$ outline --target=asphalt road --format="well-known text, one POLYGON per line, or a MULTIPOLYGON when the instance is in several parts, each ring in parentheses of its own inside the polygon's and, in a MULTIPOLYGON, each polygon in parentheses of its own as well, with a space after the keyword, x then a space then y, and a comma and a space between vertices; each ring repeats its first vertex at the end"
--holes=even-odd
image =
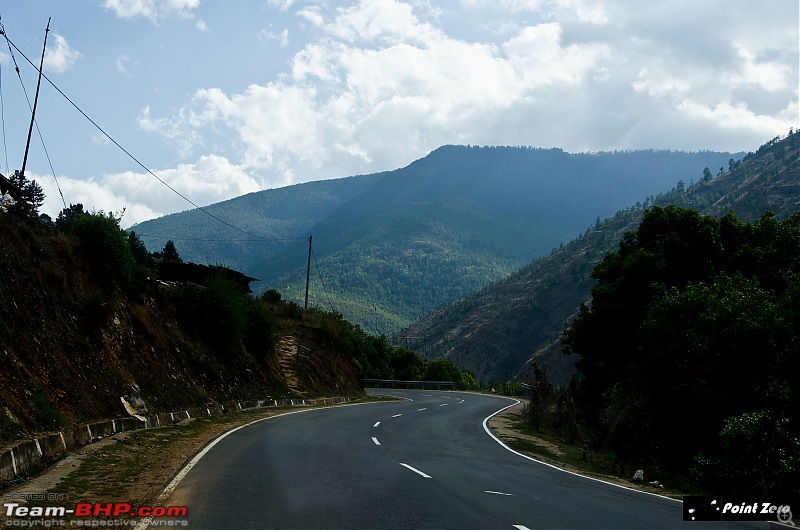
POLYGON ((681 502, 632 491, 575 475, 525 459, 504 448, 484 430, 483 420, 514 401, 503 398, 462 393, 408 390, 380 390, 408 400, 309 410, 270 419, 236 431, 219 442, 187 473, 165 504, 189 506, 188 526, 195 529, 250 528, 468 528, 521 530, 539 528, 718 528, 714 523, 683 523, 681 502))

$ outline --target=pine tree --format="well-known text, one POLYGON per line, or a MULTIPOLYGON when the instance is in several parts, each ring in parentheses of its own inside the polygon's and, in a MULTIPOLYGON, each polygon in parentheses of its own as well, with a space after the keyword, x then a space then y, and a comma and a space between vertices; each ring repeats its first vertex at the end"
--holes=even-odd
POLYGON ((173 242, 174 241, 169 240, 164 246, 162 250, 162 259, 166 262, 183 263, 183 261, 180 257, 173 242))

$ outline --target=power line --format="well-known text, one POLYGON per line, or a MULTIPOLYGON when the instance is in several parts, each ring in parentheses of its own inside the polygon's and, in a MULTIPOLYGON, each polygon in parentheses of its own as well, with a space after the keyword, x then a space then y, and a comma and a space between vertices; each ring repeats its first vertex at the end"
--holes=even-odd
MULTIPOLYGON (((11 44, 6 35, 4 26, 0 22, 0 34, 6 36, 9 52, 13 62, 25 97, 32 114, 32 124, 36 126, 37 132, 50 167, 57 188, 65 208, 67 208, 66 202, 59 184, 48 152, 37 120, 35 120, 34 110, 32 106, 24 84, 21 78, 21 73, 10 45, 11 44)), ((6 165, 7 171, 11 171, 8 164, 4 118, 3 116, 3 139, 6 157, 6 165)), ((2 93, 0 89, 0 98, 2 98, 2 93)), ((23 178, 24 176, 24 162, 23 164, 23 178)), ((49 30, 49 21, 48 23, 48 32, 49 30)), ((26 154, 27 156, 27 147, 26 154)))
POLYGON ((0 117, 2 120, 2 130, 4 150, 5 160, 5 165, 6 173, 8 173, 9 164, 8 163, 8 159, 6 139, 5 129, 4 110, 4 103, 2 87, 2 67, 0 67, 0 117))
POLYGON ((238 227, 220 218, 194 202, 171 186, 157 175, 140 161, 112 137, 90 117, 51 80, 33 63, 15 43, 8 38, 4 28, 0 28, 0 32, 5 38, 10 46, 13 46, 28 63, 41 74, 44 79, 82 115, 97 129, 132 160, 149 174, 177 195, 196 208, 221 223, 237 231, 258 239, 265 239, 260 236, 238 227))
POLYGON ((307 241, 307 238, 297 238, 275 239, 266 238, 250 239, 210 239, 204 238, 176 237, 148 234, 143 234, 139 233, 134 230, 130 230, 133 232, 139 237, 148 237, 156 239, 166 239, 176 241, 187 241, 210 242, 260 242, 264 243, 275 242, 279 243, 284 242, 289 243, 307 241))

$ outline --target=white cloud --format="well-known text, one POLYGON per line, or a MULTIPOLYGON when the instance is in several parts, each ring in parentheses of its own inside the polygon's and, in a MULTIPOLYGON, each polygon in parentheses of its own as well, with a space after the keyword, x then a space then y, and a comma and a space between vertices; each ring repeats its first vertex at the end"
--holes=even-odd
POLYGON ((175 16, 187 18, 192 16, 192 11, 199 6, 201 0, 106 0, 103 7, 112 11, 120 18, 137 18, 141 17, 156 21, 163 17, 175 16))
POLYGON ((204 32, 208 30, 207 24, 202 20, 198 20, 195 25, 196 29, 200 31, 204 32))
MULTIPOLYGON (((153 118, 147 108, 140 117, 141 127, 164 136, 186 152, 212 134, 233 134, 237 160, 264 175, 270 186, 397 168, 446 143, 533 145, 578 150, 642 148, 747 150, 797 124, 797 26, 740 0, 643 4, 637 0, 502 0, 500 7, 492 0, 463 0, 457 11, 434 8, 424 1, 362 0, 346 7, 273 0, 270 4, 285 12, 291 9, 305 32, 293 29, 293 44, 306 37, 307 43, 293 55, 286 70, 273 79, 236 90, 209 87, 196 90, 188 104, 168 118, 153 118), (485 15, 487 27, 506 23, 503 38, 463 29, 455 38, 450 18, 467 12, 475 21, 485 15), (709 19, 726 30, 708 31, 709 19)), ((288 28, 278 35, 269 28, 258 36, 286 42, 288 28)))
POLYGON ((137 118, 138 125, 144 130, 150 132, 155 132, 176 145, 182 157, 189 155, 194 147, 201 143, 200 135, 196 132, 184 126, 181 119, 175 120, 167 118, 159 118, 155 119, 151 117, 149 106, 144 108, 137 118))
POLYGON ((70 47, 65 38, 54 32, 50 39, 53 39, 46 49, 43 67, 45 71, 53 71, 60 73, 67 71, 73 66, 81 56, 79 52, 70 47))
POLYGON ((117 58, 116 67, 117 71, 121 73, 126 76, 130 77, 132 75, 128 68, 129 63, 130 64, 131 60, 128 56, 123 54, 117 58))
MULTIPOLYGON (((62 176, 57 180, 68 204, 82 203, 85 209, 109 212, 118 212, 124 208, 123 227, 170 213, 194 208, 190 204, 167 188, 150 174, 129 171, 121 173, 105 175, 99 179, 78 180, 62 176)), ((233 164, 224 157, 213 155, 201 156, 194 164, 182 164, 175 168, 155 171, 156 175, 182 194, 201 206, 222 201, 261 189, 257 179, 246 170, 245 166, 233 164)), ((31 175, 42 187, 46 195, 46 201, 42 211, 55 218, 64 206, 52 177, 31 175)))
POLYGON ((269 30, 265 29, 261 30, 257 35, 259 39, 266 40, 274 40, 278 41, 281 47, 286 47, 288 43, 289 30, 285 27, 278 35, 269 30))

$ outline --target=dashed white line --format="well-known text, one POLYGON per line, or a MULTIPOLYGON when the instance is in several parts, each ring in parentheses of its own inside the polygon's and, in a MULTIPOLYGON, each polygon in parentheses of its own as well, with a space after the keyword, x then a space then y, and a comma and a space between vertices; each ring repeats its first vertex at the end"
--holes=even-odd
POLYGON ((417 409, 417 411, 423 411, 427 409, 428 408, 419 408, 421 409, 417 409))
POLYGON ((507 496, 515 496, 515 495, 510 493, 506 493, 488 490, 485 490, 485 493, 500 495, 507 496))
POLYGON ((381 422, 380 421, 376 422, 373 426, 373 427, 377 427, 379 426, 381 422))
POLYGON ((402 416, 404 414, 395 414, 397 415, 393 415, 392 418, 394 418, 402 416))
POLYGON ((432 477, 421 471, 409 465, 404 463, 400 463, 400 465, 422 476, 422 477, 430 479, 432 477))
POLYGON ((378 441, 376 437, 372 437, 372 440, 375 444, 376 445, 380 446, 381 445, 379 441, 378 441))
POLYGON ((529 528, 523 525, 514 525, 512 526, 518 530, 530 530, 529 528))
POLYGON ((449 405, 446 403, 444 403, 439 406, 441 407, 449 405))

